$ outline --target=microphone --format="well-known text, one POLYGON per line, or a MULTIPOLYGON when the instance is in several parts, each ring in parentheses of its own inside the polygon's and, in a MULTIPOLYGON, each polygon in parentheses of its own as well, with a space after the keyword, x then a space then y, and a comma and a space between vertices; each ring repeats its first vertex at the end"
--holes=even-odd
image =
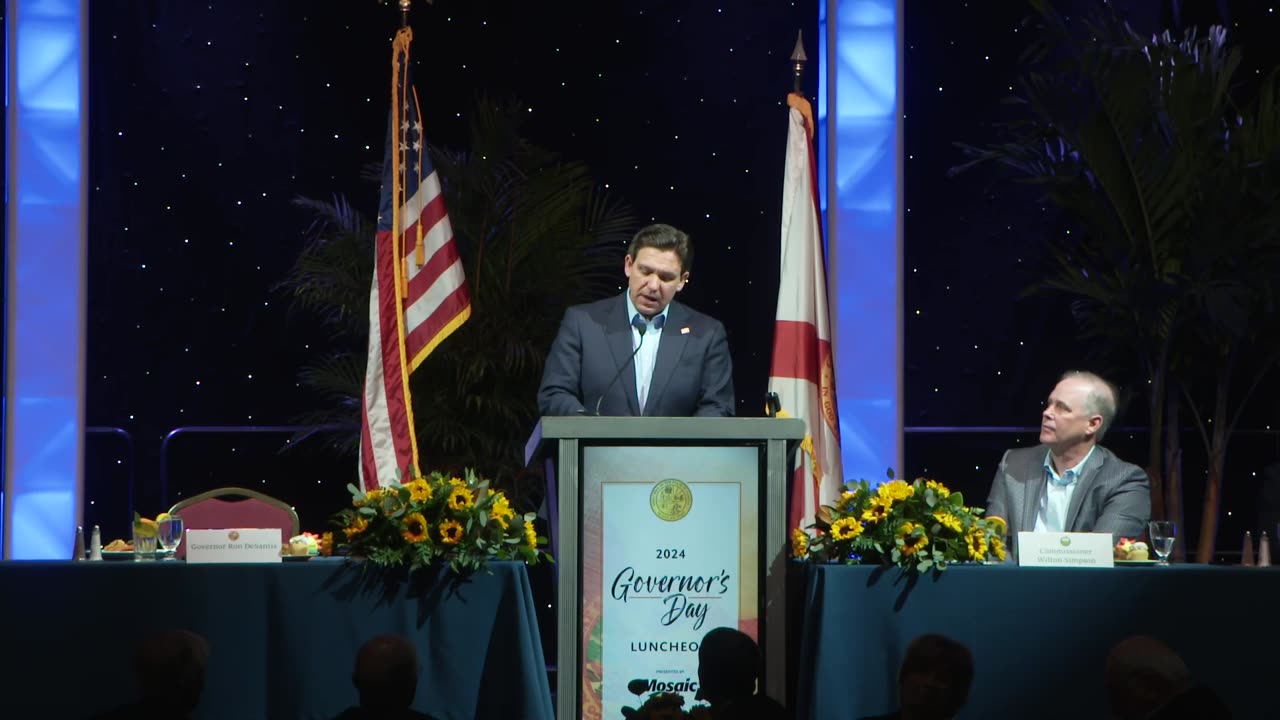
MULTIPOLYGON (((639 334, 639 342, 627 360, 619 369, 597 401, 594 414, 600 417, 600 409, 604 398, 612 388, 619 380, 622 374, 632 362, 643 344, 647 326, 641 315, 637 313, 631 320, 631 326, 637 330, 639 334)), ((659 323, 655 321, 655 327, 660 327, 659 323)))

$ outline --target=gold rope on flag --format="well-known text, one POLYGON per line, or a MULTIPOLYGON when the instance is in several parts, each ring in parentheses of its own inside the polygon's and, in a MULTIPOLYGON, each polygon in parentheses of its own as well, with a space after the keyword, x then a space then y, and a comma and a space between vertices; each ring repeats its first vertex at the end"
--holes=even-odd
MULTIPOLYGON (((425 263, 424 236, 424 229, 420 220, 416 224, 417 230, 415 244, 415 259, 417 267, 421 268, 425 263)), ((421 143, 416 171, 417 175, 417 187, 422 188, 422 156, 428 152, 422 132, 417 140, 421 143)), ((420 123, 422 117, 420 105, 415 87, 413 91, 413 99, 415 107, 415 115, 420 123)))

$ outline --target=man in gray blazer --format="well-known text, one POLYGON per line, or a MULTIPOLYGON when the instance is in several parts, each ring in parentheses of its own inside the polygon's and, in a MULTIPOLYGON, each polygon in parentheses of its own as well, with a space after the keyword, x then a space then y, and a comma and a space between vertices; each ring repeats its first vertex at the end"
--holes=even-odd
POLYGON ((1115 454, 1098 444, 1115 417, 1117 394, 1113 385, 1091 372, 1071 371, 1065 373, 1050 395, 1041 417, 1040 446, 1008 450, 999 464, 987 502, 986 516, 1000 516, 1007 521, 1010 535, 1022 531, 1051 532, 1107 532, 1116 537, 1140 538, 1151 515, 1149 481, 1143 469, 1119 459, 1115 454))
POLYGON ((635 235, 623 264, 629 287, 622 295, 568 308, 547 358, 538 395, 540 414, 558 416, 578 414, 665 417, 734 415, 732 366, 725 330, 720 322, 672 300, 688 281, 693 249, 686 234, 669 225, 655 224, 642 229, 635 235))

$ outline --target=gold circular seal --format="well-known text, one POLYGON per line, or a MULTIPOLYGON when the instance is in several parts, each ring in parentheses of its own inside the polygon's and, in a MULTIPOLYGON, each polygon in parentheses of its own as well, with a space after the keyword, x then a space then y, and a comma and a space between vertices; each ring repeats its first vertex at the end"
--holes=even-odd
POLYGON ((662 480, 655 485, 651 493, 650 500, 651 509, 657 517, 665 521, 673 522, 684 518, 691 510, 693 499, 692 493, 687 484, 678 479, 671 478, 662 480))

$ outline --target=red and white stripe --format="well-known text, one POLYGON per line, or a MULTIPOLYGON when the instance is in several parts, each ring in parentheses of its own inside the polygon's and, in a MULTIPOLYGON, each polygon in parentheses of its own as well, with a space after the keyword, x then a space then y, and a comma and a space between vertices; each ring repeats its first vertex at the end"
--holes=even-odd
MULTIPOLYGON (((781 232, 781 269, 769 390, 778 393, 784 412, 805 421, 814 454, 800 453, 791 489, 788 518, 792 528, 810 525, 820 505, 833 503, 843 483, 823 249, 810 121, 796 106, 789 110, 790 118, 785 162, 781 232), (816 486, 812 463, 817 461, 822 481, 816 486)), ((795 96, 789 101, 808 104, 795 96)))
POLYGON ((376 242, 376 263, 370 298, 370 331, 363 407, 360 470, 363 487, 370 489, 399 481, 417 467, 416 444, 408 382, 409 375, 435 347, 470 316, 469 290, 444 203, 437 174, 433 171, 419 186, 418 191, 402 205, 400 217, 405 218, 401 262, 396 262, 393 231, 378 231, 376 242), (414 256, 419 224, 423 229, 424 263, 419 267, 414 256), (396 291, 396 274, 406 272, 407 297, 402 299, 396 291))

